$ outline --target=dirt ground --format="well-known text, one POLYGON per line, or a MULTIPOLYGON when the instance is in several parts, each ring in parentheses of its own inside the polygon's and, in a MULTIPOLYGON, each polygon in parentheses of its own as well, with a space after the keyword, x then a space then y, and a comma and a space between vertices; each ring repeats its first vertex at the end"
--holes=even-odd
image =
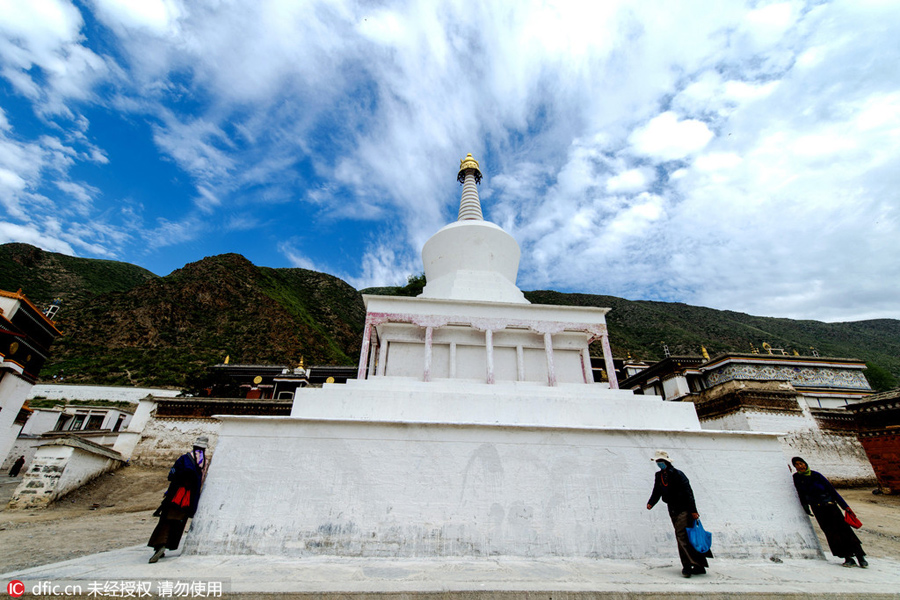
MULTIPOLYGON (((156 509, 167 486, 167 469, 128 466, 116 472, 102 476, 45 509, 29 510, 8 510, 4 506, 21 478, 9 480, 0 476, 0 545, 4 550, 0 555, 0 574, 109 550, 145 544, 156 523, 151 513, 156 509)), ((839 490, 864 524, 857 533, 871 561, 883 557, 900 559, 900 496, 873 495, 870 488, 839 490)), ((824 535, 815 526, 828 556, 824 535)))
POLYGON ((12 483, 0 476, 0 503, 0 546, 5 549, 0 555, 0 573, 61 561, 85 555, 146 543, 158 519, 151 516, 158 506, 167 485, 167 469, 127 466, 115 472, 106 474, 87 484, 46 508, 30 510, 8 510, 6 504, 21 476, 12 483))

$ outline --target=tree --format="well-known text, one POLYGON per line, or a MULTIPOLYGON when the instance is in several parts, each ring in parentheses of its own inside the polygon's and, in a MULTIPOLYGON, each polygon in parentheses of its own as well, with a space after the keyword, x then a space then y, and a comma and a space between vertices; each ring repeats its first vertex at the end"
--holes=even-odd
POLYGON ((871 388, 877 392, 883 392, 898 387, 898 381, 890 371, 872 362, 867 362, 864 374, 871 388))
POLYGON ((407 285, 397 289, 396 295, 403 296, 415 297, 421 294, 426 284, 426 277, 424 272, 417 275, 409 275, 407 279, 407 285))

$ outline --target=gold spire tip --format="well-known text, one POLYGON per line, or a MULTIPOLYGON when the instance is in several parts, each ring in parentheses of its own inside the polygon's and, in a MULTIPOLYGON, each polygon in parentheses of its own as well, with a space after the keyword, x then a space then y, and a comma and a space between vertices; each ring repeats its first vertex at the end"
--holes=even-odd
POLYGON ((460 160, 460 168, 458 174, 458 182, 463 183, 466 175, 469 170, 472 170, 476 183, 481 183, 482 174, 480 170, 478 161, 473 157, 471 153, 468 153, 466 157, 460 160))

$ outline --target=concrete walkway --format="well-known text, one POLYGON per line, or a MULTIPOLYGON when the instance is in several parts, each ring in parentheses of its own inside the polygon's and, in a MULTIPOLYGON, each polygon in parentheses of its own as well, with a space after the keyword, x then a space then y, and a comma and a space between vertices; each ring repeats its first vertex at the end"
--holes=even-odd
POLYGON ((152 551, 143 545, 0 575, 6 581, 21 580, 29 597, 35 586, 44 582, 44 597, 55 597, 48 585, 62 586, 55 589, 62 593, 67 585, 80 585, 82 597, 150 597, 139 590, 174 597, 257 598, 273 594, 285 598, 310 598, 404 600, 415 598, 485 598, 574 599, 757 598, 900 598, 900 561, 875 558, 868 569, 842 567, 837 559, 823 560, 785 559, 782 563, 765 560, 714 559, 709 574, 685 579, 672 559, 625 561, 620 560, 495 558, 491 559, 392 559, 323 557, 300 559, 264 556, 180 556, 173 551, 153 566, 147 562, 152 551), (184 595, 173 593, 173 584, 180 585, 184 595), (138 590, 133 596, 125 595, 125 589, 138 590))

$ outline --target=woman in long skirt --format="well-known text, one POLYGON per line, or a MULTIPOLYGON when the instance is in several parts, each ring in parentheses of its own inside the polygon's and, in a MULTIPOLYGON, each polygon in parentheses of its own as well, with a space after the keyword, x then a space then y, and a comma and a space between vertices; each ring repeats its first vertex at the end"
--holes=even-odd
POLYGON ((792 463, 797 472, 792 477, 803 508, 808 515, 814 515, 825 535, 832 554, 837 557, 844 558, 843 566, 852 567, 858 565, 863 568, 869 567, 860 542, 853 529, 847 523, 841 509, 852 514, 852 510, 827 479, 819 473, 811 470, 805 460, 800 457, 792 457, 792 463))
POLYGON ((174 550, 178 548, 188 518, 193 517, 198 503, 204 474, 209 461, 205 454, 208 444, 208 437, 199 437, 194 443, 192 451, 179 457, 170 470, 168 478, 170 485, 159 508, 153 514, 160 519, 147 544, 155 549, 149 563, 156 563, 165 553, 166 549, 174 550))

